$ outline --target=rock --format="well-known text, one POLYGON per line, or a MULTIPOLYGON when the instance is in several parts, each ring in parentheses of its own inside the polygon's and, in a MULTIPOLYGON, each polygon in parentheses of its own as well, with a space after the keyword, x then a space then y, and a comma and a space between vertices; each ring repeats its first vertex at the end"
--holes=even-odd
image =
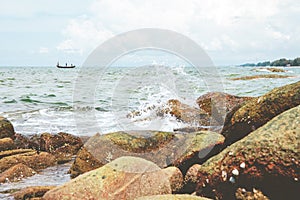
POLYGON ((180 170, 176 167, 168 167, 164 169, 161 170, 166 174, 166 178, 167 176, 170 183, 171 189, 173 193, 179 192, 183 186, 183 176, 180 170))
POLYGON ((273 72, 286 72, 286 70, 279 68, 266 68, 268 71, 273 72))
POLYGON ((71 173, 71 178, 74 178, 81 174, 98 168, 104 165, 94 157, 91 153, 89 153, 85 147, 82 147, 79 151, 74 162, 71 167, 69 171, 70 175, 71 173))
POLYGON ((209 151, 212 150, 215 145, 223 144, 224 138, 222 135, 208 131, 203 131, 186 134, 175 134, 171 132, 147 131, 129 131, 125 132, 118 132, 101 135, 98 134, 90 138, 90 140, 86 143, 84 147, 78 154, 70 170, 72 178, 80 174, 104 165, 119 157, 126 156, 134 156, 143 158, 153 162, 160 167, 174 166, 179 167, 183 173, 193 164, 198 162, 203 163, 211 155, 209 151))
POLYGON ((261 74, 259 75, 247 76, 235 78, 231 78, 231 80, 250 80, 264 78, 293 78, 293 76, 284 75, 272 74, 261 74))
POLYGON ((21 163, 19 164, 17 164, 12 167, 1 173, 0 174, 0 183, 9 182, 15 182, 19 181, 24 178, 32 176, 37 173, 31 168, 21 163))
POLYGON ((203 197, 194 196, 186 194, 169 194, 165 195, 160 195, 148 196, 136 198, 135 200, 210 200, 210 199, 203 197))
POLYGON ((40 137, 40 147, 41 149, 54 155, 59 163, 64 163, 69 161, 72 160, 72 156, 75 155, 78 151, 83 145, 83 144, 80 138, 67 133, 63 133, 61 132, 59 133, 54 135, 47 133, 43 133, 40 137))
POLYGON ((29 138, 26 137, 19 134, 16 135, 16 139, 15 142, 19 148, 31 148, 40 151, 45 151, 55 156, 59 164, 67 162, 71 160, 72 160, 72 156, 75 155, 78 151, 83 145, 83 144, 80 138, 67 133, 63 133, 61 132, 57 134, 43 133, 40 135, 34 135, 29 138))
POLYGON ((186 185, 197 185, 196 191, 198 195, 221 199, 234 199, 236 190, 241 187, 250 190, 254 187, 260 190, 271 199, 298 199, 300 171, 300 159, 298 138, 300 133, 299 118, 300 120, 300 105, 287 111, 274 118, 262 127, 251 133, 244 138, 228 147, 217 155, 211 158, 201 165, 193 166, 187 173, 185 179, 186 185))
POLYGON ((137 197, 162 194, 172 194, 172 189, 168 175, 156 165, 153 163, 144 159, 135 157, 121 157, 97 169, 84 174, 76 178, 65 184, 47 192, 43 197, 45 200, 60 199, 70 199, 77 200, 92 199, 109 199, 113 200, 126 199, 133 199, 137 197))
POLYGON ((16 147, 13 140, 10 138, 4 138, 0 139, 0 151, 11 150, 16 148, 16 147))
POLYGON ((18 154, 26 153, 30 153, 35 154, 33 153, 37 152, 31 149, 15 149, 13 150, 8 150, 0 152, 0 159, 4 157, 10 156, 18 154))
POLYGON ((128 118, 132 118, 139 117, 144 113, 149 113, 150 111, 150 117, 140 119, 140 118, 135 121, 149 120, 154 116, 155 118, 159 116, 160 117, 169 116, 169 115, 173 116, 178 120, 188 124, 200 126, 200 125, 204 126, 208 126, 210 123, 210 117, 205 112, 198 108, 194 107, 188 105, 183 103, 176 99, 170 99, 172 100, 168 100, 165 104, 158 106, 152 106, 148 107, 145 109, 137 111, 133 111, 127 115, 128 118))
POLYGON ((10 122, 10 121, 5 118, 0 116, 0 139, 4 138, 9 137, 13 139, 15 134, 13 126, 10 122))
POLYGON ((238 188, 235 194, 236 199, 239 200, 269 200, 269 198, 264 195, 261 191, 255 189, 254 188, 252 192, 248 191, 247 191, 243 188, 238 188))
POLYGON ((225 124, 221 133, 225 136, 225 143, 228 145, 233 143, 242 138, 251 132, 255 130, 263 125, 274 117, 283 112, 300 104, 300 81, 295 83, 274 89, 262 96, 257 99, 254 99, 247 102, 234 112, 228 114, 225 121, 225 124))
POLYGON ((21 190, 17 192, 13 193, 14 198, 15 200, 19 200, 30 199, 30 200, 37 199, 41 198, 46 192, 50 190, 55 188, 55 186, 31 186, 33 187, 28 187, 21 190))
POLYGON ((214 109, 220 110, 219 112, 220 114, 223 109, 226 113, 232 110, 233 108, 242 103, 250 100, 254 98, 255 97, 241 97, 221 92, 210 92, 208 93, 203 95, 199 97, 196 101, 200 108, 206 112, 211 116, 212 114, 212 108, 214 109))
MULTIPOLYGON (((54 156, 46 152, 41 152, 39 153, 35 151, 31 150, 25 153, 15 154, 0 158, 0 173, 8 169, 16 164, 21 163, 35 170, 38 170, 43 169, 56 164, 56 161, 54 156)), ((15 151, 9 151, 9 153, 13 153, 15 151)))
POLYGON ((165 114, 170 114, 176 117, 177 119, 189 124, 207 126, 210 124, 210 119, 208 115, 200 109, 192 107, 186 104, 182 103, 178 100, 174 99, 172 99, 168 101, 165 107, 160 112, 160 113, 165 114))

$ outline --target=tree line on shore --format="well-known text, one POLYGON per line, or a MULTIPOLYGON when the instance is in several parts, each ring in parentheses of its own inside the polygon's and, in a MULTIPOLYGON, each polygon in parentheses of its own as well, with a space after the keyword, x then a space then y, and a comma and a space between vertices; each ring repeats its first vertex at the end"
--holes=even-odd
POLYGON ((241 66, 300 66, 300 57, 298 57, 294 59, 289 59, 283 58, 270 62, 272 61, 269 61, 259 62, 255 64, 256 63, 248 63, 240 65, 241 66))

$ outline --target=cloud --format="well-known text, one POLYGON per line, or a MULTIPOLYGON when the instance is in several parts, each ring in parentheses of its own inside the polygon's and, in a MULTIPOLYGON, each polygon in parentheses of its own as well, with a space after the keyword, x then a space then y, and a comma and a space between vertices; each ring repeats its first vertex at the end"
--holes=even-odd
POLYGON ((45 54, 49 53, 49 49, 46 47, 40 47, 39 52, 41 54, 45 54))
MULTIPOLYGON (((225 1, 213 0, 208 1, 200 0, 167 0, 163 1, 155 0, 141 2, 137 0, 96 0, 91 4, 88 15, 82 15, 71 20, 62 32, 64 36, 65 40, 58 44, 57 49, 66 52, 85 54, 106 40, 114 35, 131 30, 142 28, 161 28, 173 30, 186 35, 197 42, 202 45, 205 50, 219 62, 226 61, 222 56, 226 51, 226 57, 231 56, 233 61, 236 58, 242 60, 241 55, 237 55, 237 51, 245 56, 251 57, 253 52, 265 52, 268 50, 270 54, 282 45, 284 41, 299 41, 299 29, 292 31, 292 27, 298 27, 298 23, 295 19, 294 15, 298 16, 300 6, 297 0, 254 0, 250 1, 234 0, 223 0, 225 1)), ((257 59, 257 54, 252 57, 257 59)), ((270 56, 265 53, 265 57, 270 56)), ((289 43, 283 45, 289 45, 289 43)))

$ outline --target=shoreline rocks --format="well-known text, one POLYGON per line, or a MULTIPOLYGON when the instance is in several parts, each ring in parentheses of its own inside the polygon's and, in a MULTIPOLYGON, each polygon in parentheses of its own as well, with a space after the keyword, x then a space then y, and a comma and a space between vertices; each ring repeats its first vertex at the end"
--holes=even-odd
POLYGON ((300 118, 300 105, 282 113, 263 126, 239 141, 226 148, 222 152, 206 161, 204 164, 193 166, 187 173, 184 184, 197 185, 196 189, 197 195, 221 199, 234 199, 236 190, 241 187, 250 190, 254 188, 261 190, 265 195, 271 199, 297 199, 299 190, 300 168, 299 143, 297 143, 300 132, 299 120, 300 118))
POLYGON ((118 132, 101 135, 96 135, 91 138, 79 152, 70 170, 71 177, 75 177, 80 174, 104 165, 119 157, 126 156, 134 156, 143 158, 153 162, 162 168, 170 166, 175 166, 181 169, 184 175, 189 167, 195 163, 202 163, 212 155, 212 151, 214 147, 223 144, 224 138, 221 134, 208 131, 203 131, 186 134, 177 134, 170 132, 148 131, 132 131, 128 132, 118 132))
POLYGON ((293 76, 286 75, 270 74, 259 74, 261 75, 246 76, 242 77, 232 78, 229 80, 247 80, 262 79, 262 78, 266 79, 266 78, 270 79, 273 78, 271 79, 280 78, 293 78, 293 76))

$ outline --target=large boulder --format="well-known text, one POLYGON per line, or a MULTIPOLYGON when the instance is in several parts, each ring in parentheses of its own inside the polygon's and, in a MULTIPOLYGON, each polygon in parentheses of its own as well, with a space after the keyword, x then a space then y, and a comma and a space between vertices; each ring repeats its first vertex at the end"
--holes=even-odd
POLYGON ((12 150, 4 152, 0 152, 3 157, 1 157, 0 162, 0 173, 19 163, 21 163, 35 170, 40 170, 56 164, 56 160, 54 156, 46 152, 39 152, 32 150, 23 150, 19 149, 17 150, 12 150))
POLYGON ((197 185, 196 189, 197 195, 221 199, 234 199, 237 188, 244 188, 249 191, 255 188, 260 190, 271 199, 298 199, 299 195, 300 164, 299 143, 300 128, 299 124, 300 118, 300 105, 287 111, 274 118, 262 127, 251 133, 244 138, 228 147, 220 153, 206 161, 203 165, 196 165, 190 168, 185 177, 186 185, 192 186, 197 185))
POLYGON ((152 162, 136 157, 121 157, 97 169, 84 174, 76 178, 65 184, 47 192, 43 197, 45 200, 60 199, 71 199, 75 200, 94 199, 109 199, 113 200, 126 199, 133 199, 137 197, 162 194, 172 194, 172 184, 169 180, 177 180, 177 178, 170 178, 169 173, 167 173, 152 162))
POLYGON ((250 133, 263 125, 279 114, 283 112, 300 104, 300 81, 295 83, 274 89, 262 96, 257 99, 254 99, 247 102, 234 112, 229 113, 226 118, 224 127, 221 133, 225 136, 225 142, 227 145, 231 144, 244 137, 250 133))
POLYGON ((119 157, 126 156, 132 156, 141 157, 153 162, 163 168, 172 165, 180 168, 183 173, 192 165, 195 163, 203 163, 211 155, 210 152, 215 145, 223 144, 224 138, 222 135, 208 131, 203 131, 186 134, 175 134, 171 132, 147 131, 129 131, 125 132, 118 132, 102 135, 97 134, 91 138, 79 152, 75 161, 70 170, 72 178, 80 174, 104 165, 119 157))
POLYGON ((14 139, 15 132, 13 126, 10 121, 5 118, 0 116, 0 139, 3 138, 9 137, 13 139, 14 139))

